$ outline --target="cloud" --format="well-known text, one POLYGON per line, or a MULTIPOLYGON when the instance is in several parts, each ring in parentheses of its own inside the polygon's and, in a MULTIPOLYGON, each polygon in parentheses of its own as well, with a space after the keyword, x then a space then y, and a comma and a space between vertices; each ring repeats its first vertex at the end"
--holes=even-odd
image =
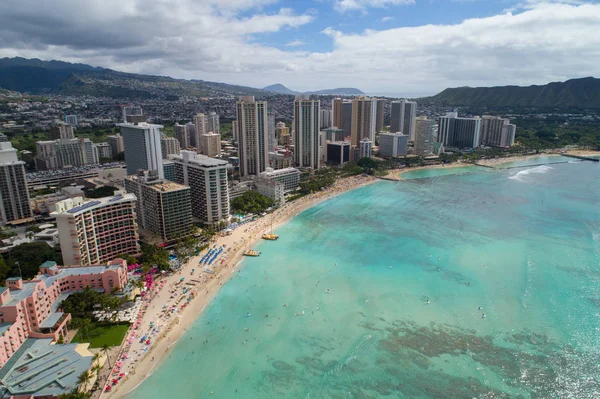
POLYGON ((391 6, 414 4, 416 0, 335 0, 334 8, 341 12, 359 10, 363 11, 369 8, 383 8, 391 6))
POLYGON ((286 46, 291 47, 293 47, 304 46, 306 43, 300 40, 294 40, 292 41, 287 43, 286 46))
POLYGON ((395 18, 387 16, 382 18, 381 17, 381 22, 388 22, 394 19, 395 18))
MULTIPOLYGON (((63 0, 50 3, 36 0, 1 0, 0 5, 0 56, 18 56, 81 62, 128 72, 158 74, 176 77, 221 81, 258 87, 280 82, 304 91, 333 87, 357 87, 367 92, 396 94, 411 93, 432 94, 446 87, 516 84, 536 84, 598 74, 600 59, 600 3, 526 1, 514 11, 488 17, 468 19, 452 25, 432 25, 352 32, 330 27, 322 30, 322 41, 332 47, 326 51, 310 51, 309 47, 286 46, 284 50, 264 44, 269 35, 289 34, 292 38, 316 18, 312 13, 298 13, 271 0, 156 0, 140 2, 136 0, 63 0)), ((384 4, 384 0, 369 4, 384 4)))

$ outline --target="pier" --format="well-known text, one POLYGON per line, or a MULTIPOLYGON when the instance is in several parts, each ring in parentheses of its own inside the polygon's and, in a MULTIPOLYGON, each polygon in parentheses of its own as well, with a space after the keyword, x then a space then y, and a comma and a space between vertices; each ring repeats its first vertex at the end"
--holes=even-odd
POLYGON ((554 153, 561 156, 568 157, 581 160, 588 161, 596 162, 600 162, 600 159, 583 156, 569 154, 563 153, 554 153))

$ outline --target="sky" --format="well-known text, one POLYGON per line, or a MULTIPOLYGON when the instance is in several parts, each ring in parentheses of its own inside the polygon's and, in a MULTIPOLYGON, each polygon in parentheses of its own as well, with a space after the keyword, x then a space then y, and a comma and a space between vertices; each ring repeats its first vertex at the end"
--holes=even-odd
POLYGON ((369 94, 410 97, 434 94, 448 87, 542 84, 574 78, 600 75, 600 1, 570 0, 0 0, 0 57, 20 57, 77 62, 129 72, 222 82, 258 87, 281 83, 293 90, 304 91, 354 86, 369 94))

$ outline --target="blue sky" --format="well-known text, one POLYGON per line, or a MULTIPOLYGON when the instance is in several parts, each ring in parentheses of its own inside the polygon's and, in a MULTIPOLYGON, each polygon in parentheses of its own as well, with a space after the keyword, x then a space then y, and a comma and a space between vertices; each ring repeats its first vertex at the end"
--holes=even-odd
POLYGON ((600 0, 256 0, 51 0, 1 0, 0 5, 0 56, 52 59, 86 63, 128 72, 165 75, 178 78, 211 80, 258 87, 281 83, 292 89, 305 91, 339 87, 356 87, 370 94, 407 97, 434 94, 448 87, 541 84, 573 78, 598 75, 600 60, 600 0))

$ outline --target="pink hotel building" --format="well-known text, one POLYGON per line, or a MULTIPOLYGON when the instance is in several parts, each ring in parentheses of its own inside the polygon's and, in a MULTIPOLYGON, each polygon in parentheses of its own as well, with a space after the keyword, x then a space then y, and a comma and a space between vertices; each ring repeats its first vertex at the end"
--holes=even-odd
POLYGON ((59 311, 59 305, 69 294, 87 287, 109 293, 115 288, 122 290, 127 282, 127 263, 121 259, 115 259, 106 266, 66 267, 58 267, 55 262, 47 261, 40 266, 40 273, 33 279, 29 281, 24 281, 19 277, 9 278, 6 282, 6 287, 0 287, 0 369, 19 348, 27 338, 50 338, 56 341, 67 332, 66 324, 71 319, 70 315, 59 311))

